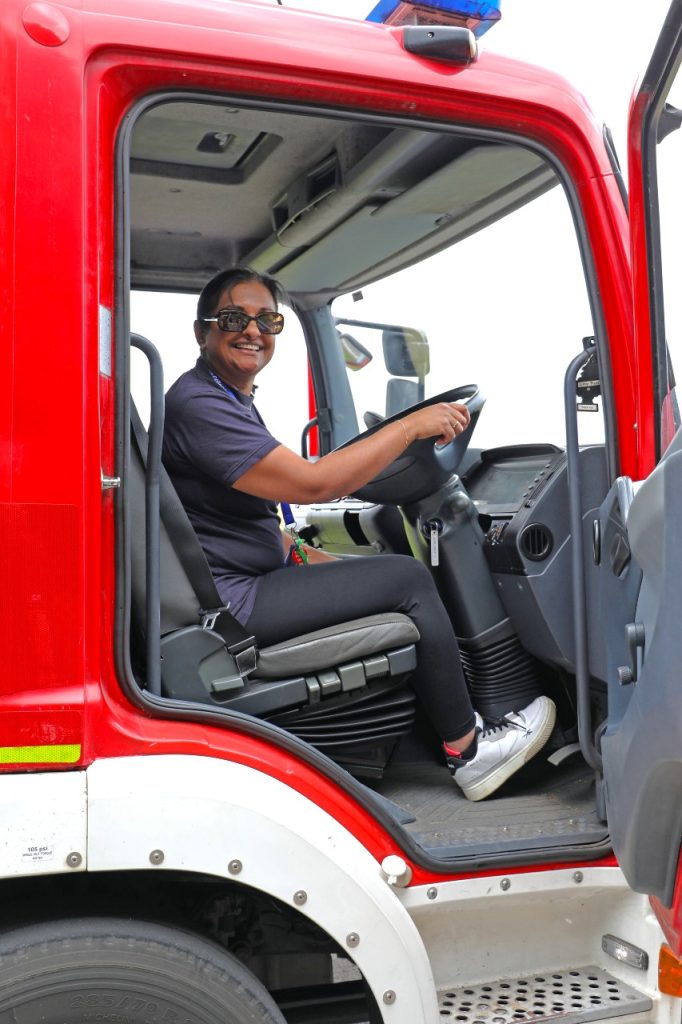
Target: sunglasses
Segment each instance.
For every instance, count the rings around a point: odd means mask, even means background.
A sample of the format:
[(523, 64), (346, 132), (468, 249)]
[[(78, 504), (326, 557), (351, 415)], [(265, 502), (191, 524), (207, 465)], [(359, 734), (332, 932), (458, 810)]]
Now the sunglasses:
[(215, 316), (201, 318), (202, 322), (215, 322), (222, 332), (235, 333), (242, 333), (253, 319), (256, 323), (257, 327), (262, 334), (270, 334), (275, 335), (280, 333), (284, 326), (284, 317), (282, 313), (270, 311), (266, 311), (254, 316), (250, 316), (240, 309), (224, 309), (217, 312)]

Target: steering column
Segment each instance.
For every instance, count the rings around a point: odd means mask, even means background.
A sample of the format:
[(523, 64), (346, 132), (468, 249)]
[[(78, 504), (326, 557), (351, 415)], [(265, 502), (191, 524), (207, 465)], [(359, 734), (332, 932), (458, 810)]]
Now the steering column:
[(476, 509), (456, 473), (465, 454), (485, 399), (477, 385), (465, 385), (440, 394), (375, 425), (347, 444), (351, 444), (385, 425), (427, 405), (439, 402), (464, 402), (469, 406), (470, 422), (466, 430), (447, 444), (439, 447), (431, 438), (416, 441), (400, 456), (354, 495), (365, 500), (399, 506), (412, 553), (430, 568), (458, 638), (465, 672), (474, 704), (484, 716), (499, 717), (512, 710), (519, 710), (542, 693), (540, 664), (522, 646), (498, 595), (483, 551), (483, 536)]
[(475, 506), (457, 476), (452, 476), (437, 492), (417, 502), (400, 508), (412, 553), (430, 568), (457, 635), (465, 673), (474, 705), (484, 716), (499, 717), (513, 710), (519, 710), (542, 693), (540, 665), (522, 646), (498, 595), (483, 550), (483, 536)]

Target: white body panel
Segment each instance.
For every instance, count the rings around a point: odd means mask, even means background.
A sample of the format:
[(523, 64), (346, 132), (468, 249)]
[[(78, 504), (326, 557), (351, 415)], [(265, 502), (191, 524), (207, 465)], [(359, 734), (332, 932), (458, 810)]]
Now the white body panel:
[[(658, 952), (664, 937), (647, 897), (630, 890), (619, 868), (613, 867), (580, 868), (529, 872), (441, 883), (402, 890), (398, 896), (413, 918), (424, 940), (439, 991), (488, 981), (595, 964), (654, 999), (654, 1006), (648, 1018), (663, 1024), (678, 1024), (679, 1001), (659, 995), (657, 985)], [(608, 933), (649, 952), (649, 970), (643, 971), (616, 960), (602, 951), (601, 939)], [(642, 1014), (617, 1017), (618, 1024), (642, 1019)]]
[[(0, 785), (0, 877), (5, 878), (85, 869), (87, 833), (86, 775), (83, 771), (11, 775), (3, 775)], [(71, 863), (67, 862), (68, 855), (72, 855)]]
[[(283, 783), (245, 766), (221, 760), (189, 756), (152, 756), (98, 761), (88, 769), (88, 870), (182, 870), (229, 878), (263, 891), (300, 910), (348, 950), (347, 937), (354, 932), (361, 940), (349, 951), (371, 988), (386, 1020), (400, 1024), (434, 1024), (438, 1019), (435, 986), (425, 949), (411, 918), (381, 874), (379, 864), (355, 838), (324, 811)], [(164, 859), (159, 867), (149, 862), (152, 851), (161, 851)], [(229, 874), (228, 864), (237, 859), (243, 866), (237, 875)], [(298, 891), (307, 894), (301, 905), (293, 898)]]
[[(251, 768), (218, 759), (176, 755), (105, 759), (84, 771), (4, 776), (0, 788), (0, 878), (74, 871), (178, 870), (231, 879), (277, 897), (311, 919), (348, 951), (372, 989), (386, 1021), (398, 1024), (435, 1024), (439, 1019), (436, 993), (469, 984), (595, 964), (654, 999), (652, 1013), (617, 1018), (620, 1024), (648, 1019), (660, 1024), (678, 1024), (678, 1002), (657, 993), (657, 959), (663, 935), (646, 898), (630, 891), (618, 867), (534, 871), (395, 889), (386, 883), (379, 864), (353, 836), (323, 810), (291, 788)], [(602, 952), (601, 939), (607, 932), (649, 952), (649, 966), (646, 972), (619, 962)], [(347, 937), (354, 933), (360, 941), (349, 946)], [(66, 860), (74, 852), (82, 861)]]

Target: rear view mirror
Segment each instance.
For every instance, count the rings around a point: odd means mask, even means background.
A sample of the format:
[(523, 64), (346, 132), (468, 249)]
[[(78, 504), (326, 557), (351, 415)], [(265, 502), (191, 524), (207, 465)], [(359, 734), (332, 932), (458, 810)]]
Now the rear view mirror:
[(393, 377), (415, 377), (422, 382), (430, 370), (429, 345), (426, 335), (417, 329), (405, 327), (386, 329), (382, 332), (382, 340), (385, 364), (388, 371)]
[(356, 371), (365, 367), (373, 358), (371, 352), (367, 349), (350, 334), (339, 332), (339, 339), (341, 346), (344, 362), (347, 368), (352, 371)]

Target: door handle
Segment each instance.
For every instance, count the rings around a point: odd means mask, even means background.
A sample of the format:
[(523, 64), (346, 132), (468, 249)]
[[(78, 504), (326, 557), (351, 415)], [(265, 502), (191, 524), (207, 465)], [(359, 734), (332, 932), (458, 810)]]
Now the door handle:
[(625, 627), (625, 637), (628, 650), (630, 664), (617, 669), (618, 680), (621, 686), (629, 685), (637, 681), (638, 676), (639, 660), (638, 652), (640, 648), (644, 651), (645, 643), (645, 626), (641, 623), (628, 623)]

